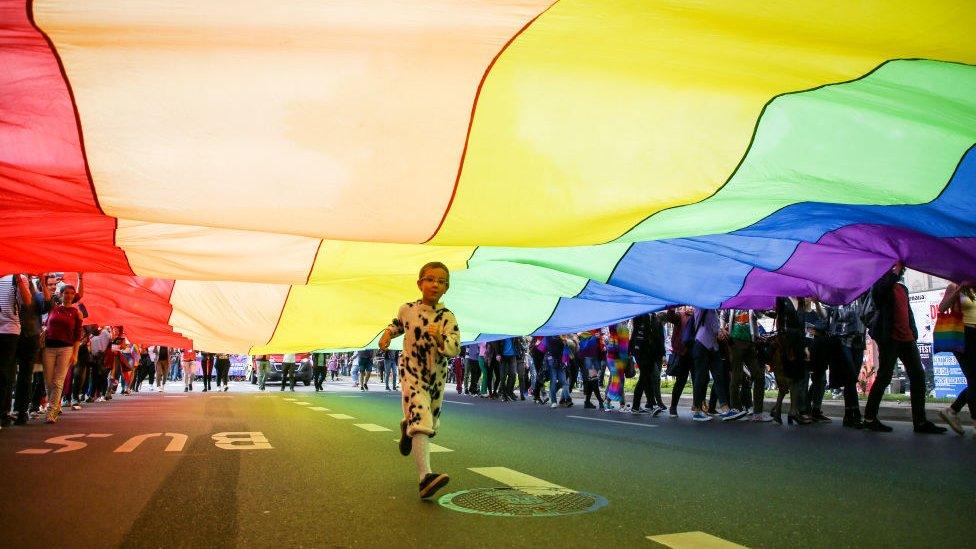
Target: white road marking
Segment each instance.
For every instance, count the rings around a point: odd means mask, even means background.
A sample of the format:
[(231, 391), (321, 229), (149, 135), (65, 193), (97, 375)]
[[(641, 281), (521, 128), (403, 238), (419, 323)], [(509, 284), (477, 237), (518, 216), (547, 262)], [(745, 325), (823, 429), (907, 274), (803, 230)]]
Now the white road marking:
[(273, 449), (268, 440), (261, 432), (221, 432), (211, 436), (217, 448), (228, 450), (256, 450)]
[(746, 549), (745, 546), (740, 545), (706, 533), (696, 531), (689, 532), (652, 536), (645, 536), (650, 540), (674, 549)]
[(319, 407), (311, 407), (308, 409), (321, 412), (326, 412), (331, 410), (329, 408)]
[(188, 398), (188, 395), (163, 395), (163, 398)]
[(344, 414), (336, 413), (332, 413), (334, 414), (327, 414), (331, 417), (342, 420), (353, 419), (355, 419), (355, 417)]
[(283, 398), (283, 400), (288, 401), (294, 401), (297, 399), (291, 398)]
[(164, 452), (181, 452), (183, 449), (188, 439), (187, 435), (179, 433), (150, 433), (146, 434), (138, 435), (132, 437), (115, 450), (116, 453), (129, 453), (135, 450), (141, 443), (150, 438), (165, 436), (171, 439), (165, 449)]
[[(429, 442), (428, 443), (429, 449), (431, 453), (441, 453), (452, 452), (455, 450)], [(399, 439), (393, 439), (393, 442), (399, 443)]]
[[(83, 434), (77, 434), (65, 435), (57, 437), (53, 437), (45, 440), (45, 443), (60, 446), (62, 447), (52, 452), (54, 453), (62, 453), (80, 450), (88, 446), (87, 443), (72, 440), (79, 438), (83, 438), (91, 435)], [(36, 455), (50, 453), (52, 449), (29, 448), (18, 452), (19, 454)], [(106, 438), (100, 435), (92, 438)]]
[(575, 491), (523, 473), (504, 467), (479, 467), (475, 468), (469, 468), (469, 470), (520, 490), (531, 495), (542, 495), (551, 494), (555, 491), (565, 491), (565, 493), (575, 493)]
[(453, 404), (457, 404), (473, 406), (475, 405), (472, 403), (464, 402), (449, 400), (444, 400), (444, 402), (448, 402)]
[(373, 424), (366, 423), (368, 424), (353, 424), (357, 427), (369, 432), (380, 432), (391, 431), (391, 429), (379, 425)]
[(311, 403), (303, 401), (295, 401), (294, 404), (299, 405), (306, 406), (310, 406), (311, 404)]
[(362, 395), (339, 395), (338, 398), (362, 398)]
[(429, 448), (431, 453), (438, 453), (453, 452), (453, 450), (433, 443), (428, 442)]
[(614, 423), (634, 426), (645, 427), (656, 427), (659, 425), (624, 421), (604, 419), (598, 418), (594, 418), (582, 416), (569, 415), (565, 417), (577, 419)]

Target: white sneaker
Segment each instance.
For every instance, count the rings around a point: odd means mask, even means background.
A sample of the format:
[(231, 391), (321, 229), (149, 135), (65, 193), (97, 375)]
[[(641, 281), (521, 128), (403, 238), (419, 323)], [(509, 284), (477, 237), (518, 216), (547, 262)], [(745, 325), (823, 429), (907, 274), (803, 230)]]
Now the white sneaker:
[(768, 413), (764, 412), (760, 413), (755, 413), (751, 415), (751, 421), (756, 422), (772, 422), (772, 417)]
[(947, 407), (939, 411), (939, 415), (958, 435), (964, 435), (964, 431), (957, 414), (951, 407)]
[(74, 410), (81, 410), (82, 408), (80, 404), (79, 403), (75, 403), (71, 405), (71, 409)]
[(550, 408), (558, 408), (559, 406), (558, 402), (553, 402), (550, 406)]

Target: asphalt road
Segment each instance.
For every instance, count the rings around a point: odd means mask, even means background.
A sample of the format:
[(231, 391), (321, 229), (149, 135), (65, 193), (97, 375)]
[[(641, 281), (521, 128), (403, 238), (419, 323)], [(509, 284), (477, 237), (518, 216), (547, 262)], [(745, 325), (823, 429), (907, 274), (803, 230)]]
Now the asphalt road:
[[(679, 419), (640, 417), (575, 407), (552, 410), (525, 401), (509, 404), (449, 393), (431, 464), (453, 478), (441, 493), (538, 481), (602, 496), (608, 504), (590, 513), (551, 517), (502, 517), (463, 513), (418, 498), (413, 462), (396, 451), (399, 404), (397, 393), (355, 391), (345, 385), (331, 384), (323, 394), (301, 386), (297, 392), (257, 391), (249, 384), (235, 383), (229, 393), (141, 393), (67, 412), (57, 425), (32, 424), (0, 430), (0, 535), (6, 547), (101, 546), (458, 547), (518, 546), (579, 547), (658, 547), (647, 536), (699, 532), (748, 547), (901, 547), (972, 546), (976, 531), (971, 511), (976, 493), (976, 439), (971, 435), (916, 436), (908, 423), (894, 423), (893, 434), (850, 431), (836, 423), (801, 427), (742, 422), (693, 424), (685, 408)], [(702, 546), (696, 534), (663, 540), (675, 547)], [(217, 433), (238, 433), (239, 442), (214, 440)], [(137, 444), (136, 435), (163, 433)]]

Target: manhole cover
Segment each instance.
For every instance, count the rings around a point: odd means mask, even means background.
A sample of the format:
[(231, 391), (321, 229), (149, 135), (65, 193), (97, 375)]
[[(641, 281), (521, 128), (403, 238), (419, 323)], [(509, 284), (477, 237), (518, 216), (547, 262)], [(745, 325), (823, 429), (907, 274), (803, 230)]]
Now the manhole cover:
[(440, 505), (456, 511), (486, 515), (526, 517), (531, 516), (559, 516), (592, 512), (607, 505), (607, 500), (601, 496), (585, 492), (575, 492), (557, 488), (544, 488), (496, 487), (494, 488), (480, 488), (456, 492), (444, 495), (438, 501)]

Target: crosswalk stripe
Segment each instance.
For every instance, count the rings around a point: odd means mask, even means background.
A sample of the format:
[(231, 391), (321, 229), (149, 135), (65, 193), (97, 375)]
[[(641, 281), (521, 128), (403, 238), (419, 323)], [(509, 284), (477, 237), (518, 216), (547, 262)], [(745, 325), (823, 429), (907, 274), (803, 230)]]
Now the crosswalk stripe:
[(651, 536), (645, 536), (650, 540), (674, 549), (746, 549), (746, 547), (703, 532), (696, 531), (689, 532)]
[(294, 404), (305, 406), (309, 406), (311, 403), (303, 401), (295, 401)]
[(283, 398), (283, 400), (288, 401), (294, 401), (297, 399), (291, 398)]
[(308, 409), (321, 412), (326, 412), (331, 410), (329, 408), (319, 407), (311, 407)]
[(360, 428), (366, 431), (373, 432), (378, 432), (391, 431), (391, 429), (379, 425), (367, 423), (365, 424), (354, 424), (355, 426)]
[(520, 490), (531, 495), (541, 495), (552, 494), (554, 490), (563, 491), (567, 493), (575, 493), (575, 491), (523, 473), (504, 467), (476, 467), (469, 470)]
[(332, 414), (327, 414), (331, 417), (342, 420), (353, 419), (355, 419), (355, 417), (344, 414), (338, 413), (334, 413)]

